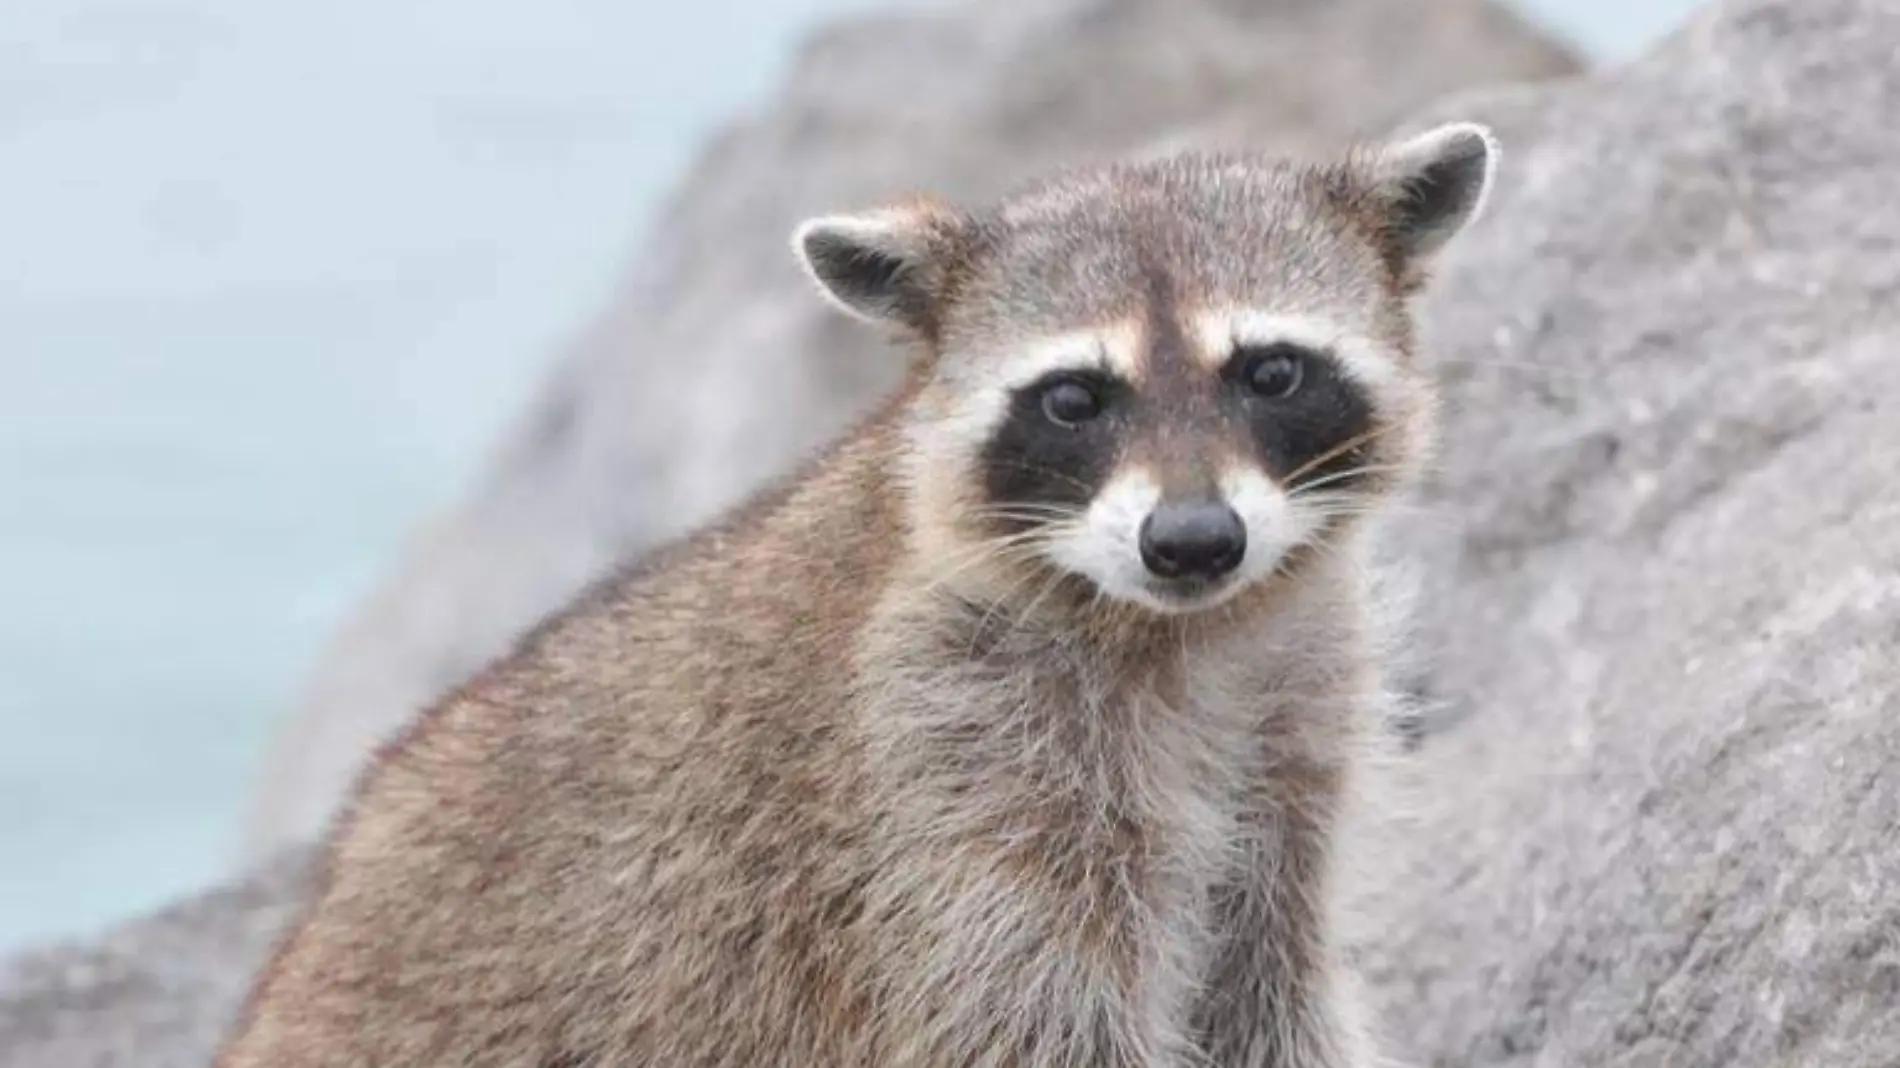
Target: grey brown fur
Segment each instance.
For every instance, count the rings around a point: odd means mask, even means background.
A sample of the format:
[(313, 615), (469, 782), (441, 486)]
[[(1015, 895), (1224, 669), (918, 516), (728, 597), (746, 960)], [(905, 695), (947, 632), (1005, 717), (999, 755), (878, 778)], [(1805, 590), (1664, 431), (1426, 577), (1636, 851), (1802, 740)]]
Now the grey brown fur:
[[(1401, 210), (1419, 169), (1389, 174), (1390, 152), (1324, 168), (1197, 156), (1064, 178), (977, 213), (913, 205), (884, 233), (901, 269), (871, 283), (912, 289), (874, 307), (909, 324), (922, 345), (910, 379), (885, 406), (791, 481), (595, 590), (424, 716), (380, 754), (330, 839), (320, 895), (268, 966), (218, 1064), (223, 1068), (911, 1066), (1327, 1068), (1373, 1062), (1330, 940), (1328, 860), (1367, 724), (1384, 699), (1363, 576), (1367, 514), (1422, 463), (1432, 397), (1410, 360), (1406, 299), (1439, 235)], [(947, 416), (1013, 349), (1048, 333), (1132, 315), (1144, 322), (1234, 300), (1331, 318), (1391, 360), (1360, 505), (1329, 513), (1321, 536), (1218, 608), (1169, 615), (1104, 596), (1044, 561), (999, 551), (985, 530), (973, 438)], [(1474, 211), (1489, 171), (1457, 176), (1473, 195), (1452, 223)]]
[(1224, 143), (1307, 149), (1383, 130), (1450, 89), (1574, 74), (1578, 58), (1494, 0), (1343, 0), (1237, 3), (1232, 0), (961, 0), (921, 5), (888, 5), (828, 22), (805, 42), (757, 112), (725, 124), (663, 205), (603, 312), (555, 366), (464, 501), (417, 535), (323, 652), (274, 743), (247, 818), (251, 853), (316, 837), (377, 742), (507, 649), (537, 619), (560, 608), (603, 566), (700, 525), (838, 434), (900, 381), (901, 368), (878, 353), (883, 339), (827, 313), (782, 253), (783, 235), (814, 208), (880, 202), (893, 191), (921, 186), (976, 203), (1053, 166), (1107, 159), (1218, 130)]

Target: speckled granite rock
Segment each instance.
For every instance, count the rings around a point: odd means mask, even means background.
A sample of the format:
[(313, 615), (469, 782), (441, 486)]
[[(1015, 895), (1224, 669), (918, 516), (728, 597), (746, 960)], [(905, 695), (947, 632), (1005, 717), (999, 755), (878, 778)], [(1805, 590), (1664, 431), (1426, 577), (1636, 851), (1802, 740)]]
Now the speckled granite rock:
[(251, 838), (264, 848), (316, 832), (373, 740), (493, 655), (609, 560), (694, 524), (793, 462), (896, 379), (900, 363), (875, 338), (814, 301), (786, 250), (790, 227), (807, 214), (873, 202), (917, 184), (956, 194), (982, 194), (1057, 162), (1125, 153), (1191, 129), (1226, 128), (1256, 141), (1298, 146), (1384, 126), (1452, 88), (1570, 72), (1572, 58), (1484, 0), (978, 0), (940, 15), (887, 15), (844, 22), (811, 40), (769, 111), (718, 136), (661, 217), (617, 305), (586, 344), (562, 363), (472, 499), (425, 536), (349, 624), (318, 669), (264, 775)]
[[(1493, 121), (1508, 149), (1496, 208), (1456, 247), (1426, 310), (1433, 350), (1453, 397), (1446, 461), (1412, 541), (1436, 568), (1426, 618), (1439, 650), (1437, 690), (1455, 712), (1421, 750), (1415, 805), (1371, 860), (1390, 880), (1367, 884), (1356, 942), (1394, 1049), (1415, 1064), (1467, 1068), (1889, 1068), (1900, 1063), (1900, 354), (1900, 136), (1900, 7), (1889, 0), (1730, 0), (1636, 65), (1563, 86), (1485, 93), (1432, 108)], [(283, 914), (240, 896), (214, 898), (114, 936), (145, 983), (96, 983), (67, 962), (96, 959), (83, 950), (0, 971), (0, 1066), (193, 1064), (209, 1022), (227, 1016), (255, 931)]]

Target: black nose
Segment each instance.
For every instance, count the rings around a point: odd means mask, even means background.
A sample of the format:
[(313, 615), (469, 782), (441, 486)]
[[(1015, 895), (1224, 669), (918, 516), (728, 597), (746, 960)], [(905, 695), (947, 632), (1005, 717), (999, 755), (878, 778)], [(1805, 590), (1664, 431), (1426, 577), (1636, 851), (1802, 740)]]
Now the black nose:
[(1246, 544), (1246, 531), (1243, 520), (1224, 503), (1161, 504), (1143, 522), (1139, 532), (1139, 546), (1144, 564), (1154, 575), (1171, 579), (1187, 577), (1209, 579), (1224, 575), (1236, 567), (1244, 555)]

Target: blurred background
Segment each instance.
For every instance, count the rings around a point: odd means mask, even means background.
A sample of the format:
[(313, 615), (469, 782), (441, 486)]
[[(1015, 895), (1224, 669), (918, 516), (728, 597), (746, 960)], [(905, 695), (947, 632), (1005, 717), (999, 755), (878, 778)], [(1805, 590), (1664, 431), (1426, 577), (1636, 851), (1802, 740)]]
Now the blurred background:
[[(646, 224), (711, 129), (759, 101), (814, 23), (886, 0), (704, 0), (688, 5), (602, 0), (347, 0), (300, 4), (254, 0), (7, 0), (0, 18), (0, 950), (83, 932), (201, 886), (230, 867), (266, 745), (318, 650), (421, 521), (456, 499), (555, 355), (607, 300)], [(1689, 0), (1522, 0), (1517, 7), (1602, 65), (1633, 55), (1691, 9)]]

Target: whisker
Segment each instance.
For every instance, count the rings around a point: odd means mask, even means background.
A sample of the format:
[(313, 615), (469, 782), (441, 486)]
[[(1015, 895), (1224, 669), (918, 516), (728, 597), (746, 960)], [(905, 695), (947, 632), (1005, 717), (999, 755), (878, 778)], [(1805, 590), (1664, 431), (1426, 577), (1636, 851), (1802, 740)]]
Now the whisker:
[(1016, 616), (1011, 629), (1015, 629), (1021, 626), (1032, 617), (1035, 611), (1047, 597), (1055, 591), (1067, 575), (1059, 570), (1053, 572), (1042, 588)]
[(1375, 464), (1361, 466), (1322, 476), (1309, 482), (1293, 486), (1289, 492), (1289, 496), (1294, 496), (1314, 490), (1324, 486), (1366, 474), (1398, 473), (1404, 469), (1396, 465), (1380, 465)]
[(1282, 479), (1284, 484), (1291, 484), (1302, 475), (1336, 458), (1384, 435), (1391, 432), (1390, 427), (1376, 427), (1363, 433), (1349, 438), (1340, 444), (1301, 465)]
[(1048, 532), (1038, 530), (987, 541), (972, 546), (938, 563), (949, 569), (939, 572), (925, 588), (927, 593), (938, 589), (953, 579), (986, 562), (1010, 563), (1031, 559), (1046, 547)]
[(995, 520), (1029, 522), (1044, 522), (1077, 519), (1083, 514), (1077, 509), (1048, 506), (980, 509), (965, 514), (972, 520)]
[[(987, 630), (991, 619), (995, 617), (997, 611), (1005, 606), (1016, 592), (1037, 579), (1037, 575), (1033, 572), (1014, 582), (992, 601), (972, 631), (971, 642), (967, 654), (974, 657), (978, 644)], [(1014, 629), (1019, 621), (1012, 621), (1010, 629)]]
[(1333, 514), (1377, 514), (1399, 516), (1450, 518), (1444, 508), (1430, 503), (1399, 498), (1369, 498), (1346, 491), (1324, 491), (1308, 494), (1292, 494), (1288, 499), (1299, 508), (1322, 515)]
[(1020, 512), (1025, 513), (1044, 513), (1079, 514), (1080, 509), (1069, 505), (1059, 505), (1028, 501), (980, 507), (971, 514), (1008, 513)]
[(1097, 487), (1073, 476), (1049, 466), (1025, 461), (992, 461), (1014, 469), (1052, 476), (1081, 489), (1092, 495)]
[(1042, 531), (1035, 531), (1016, 536), (1008, 541), (987, 542), (970, 548), (938, 563), (959, 569), (988, 560), (1006, 561), (1019, 557), (1026, 558), (1044, 548)]

